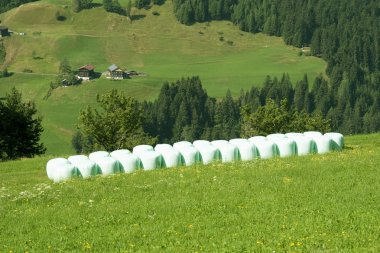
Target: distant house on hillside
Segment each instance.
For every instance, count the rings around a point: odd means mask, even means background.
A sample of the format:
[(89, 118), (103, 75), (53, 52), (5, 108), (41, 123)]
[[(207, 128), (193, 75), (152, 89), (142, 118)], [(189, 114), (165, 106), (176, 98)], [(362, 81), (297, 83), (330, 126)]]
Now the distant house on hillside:
[(82, 79), (83, 80), (89, 80), (94, 77), (94, 66), (90, 64), (83, 66), (78, 69), (78, 78)]
[(9, 36), (10, 35), (8, 29), (8, 27), (2, 26), (0, 26), (0, 37)]
[(118, 65), (112, 64), (108, 69), (108, 78), (113, 79), (123, 79), (127, 77), (127, 76), (124, 70), (117, 66)]

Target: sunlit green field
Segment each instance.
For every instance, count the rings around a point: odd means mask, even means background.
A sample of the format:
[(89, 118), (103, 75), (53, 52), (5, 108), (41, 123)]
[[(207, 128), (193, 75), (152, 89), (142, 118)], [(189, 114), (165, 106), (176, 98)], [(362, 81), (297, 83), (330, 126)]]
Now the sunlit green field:
[(88, 180), (78, 179), (56, 184), (48, 180), (45, 171), (45, 164), (51, 157), (47, 157), (0, 163), (0, 252), (7, 252), (164, 252), (359, 252), (380, 252), (380, 134), (346, 137), (346, 147), (343, 152), (284, 159), (260, 160), (227, 164), (216, 163), (209, 166), (198, 166), (137, 172), (132, 174), (120, 174), (108, 177), (97, 176)]
[[(298, 55), (300, 49), (285, 45), (281, 38), (243, 32), (229, 22), (224, 21), (196, 24), (189, 26), (180, 25), (172, 13), (172, 4), (169, 0), (164, 6), (156, 6), (148, 10), (132, 9), (133, 18), (132, 22), (126, 17), (106, 12), (100, 7), (75, 13), (71, 12), (71, 0), (44, 0), (24, 5), (0, 15), (1, 22), (15, 32), (11, 37), (4, 38), (7, 54), (5, 63), (9, 71), (14, 73), (11, 77), (0, 79), (0, 98), (13, 86), (22, 91), (25, 98), (35, 100), (40, 114), (44, 117), (43, 123), (45, 130), (42, 139), (48, 149), (48, 154), (56, 154), (73, 152), (70, 141), (75, 130), (79, 111), (87, 105), (95, 103), (96, 94), (105, 92), (113, 88), (123, 90), (129, 95), (141, 100), (153, 100), (156, 96), (164, 81), (174, 81), (181, 78), (195, 75), (200, 76), (204, 87), (210, 96), (223, 97), (229, 88), (234, 96), (238, 95), (242, 89), (249, 89), (252, 85), (260, 86), (267, 75), (281, 77), (283, 73), (288, 73), (294, 83), (308, 73), (309, 81), (324, 71), (326, 65), (324, 61), (318, 58)], [(60, 61), (66, 57), (74, 69), (89, 63), (95, 65), (95, 71), (102, 73), (113, 63), (121, 67), (145, 73), (147, 77), (139, 77), (117, 82), (111, 82), (103, 77), (77, 87), (60, 88), (55, 90), (47, 100), (43, 99), (49, 89), (49, 84), (55, 77)], [(66, 21), (57, 21), (55, 17), (57, 12), (66, 17)], [(26, 69), (33, 71), (30, 75), (22, 72)], [(152, 15), (153, 11), (160, 12), (159, 16)], [(120, 1), (123, 6), (128, 1)], [(27, 33), (23, 36), (15, 33)]]

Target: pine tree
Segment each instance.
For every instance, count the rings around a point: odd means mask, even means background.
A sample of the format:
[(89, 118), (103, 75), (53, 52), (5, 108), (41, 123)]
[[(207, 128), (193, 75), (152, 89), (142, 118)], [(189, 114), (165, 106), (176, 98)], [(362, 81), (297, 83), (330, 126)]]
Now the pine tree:
[(45, 153), (46, 149), (42, 143), (39, 143), (41, 134), (43, 130), (41, 123), (42, 119), (36, 116), (37, 111), (34, 102), (31, 101), (27, 102), (22, 102), (22, 94), (14, 88), (12, 88), (9, 94), (6, 95), (4, 102), (0, 101), (0, 114), (1, 118), (0, 127), (0, 159), (14, 159), (24, 157), (33, 157), (36, 155), (40, 155)]

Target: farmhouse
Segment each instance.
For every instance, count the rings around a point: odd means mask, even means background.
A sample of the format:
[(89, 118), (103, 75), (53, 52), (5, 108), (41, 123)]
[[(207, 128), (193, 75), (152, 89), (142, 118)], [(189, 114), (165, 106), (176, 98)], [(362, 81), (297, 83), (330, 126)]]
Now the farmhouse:
[(112, 64), (108, 69), (108, 78), (113, 79), (123, 79), (127, 77), (124, 71), (124, 70), (117, 66), (118, 65)]
[(82, 79), (83, 80), (89, 80), (94, 77), (94, 66), (90, 64), (83, 66), (78, 69), (78, 78)]
[(0, 37), (9, 36), (9, 32), (7, 27), (3, 26), (0, 26)]

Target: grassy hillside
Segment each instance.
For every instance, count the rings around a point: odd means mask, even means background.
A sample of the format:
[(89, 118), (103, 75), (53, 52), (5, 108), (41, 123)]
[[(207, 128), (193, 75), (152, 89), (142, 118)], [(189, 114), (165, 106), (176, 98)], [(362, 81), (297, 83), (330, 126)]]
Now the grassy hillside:
[[(80, 109), (94, 102), (96, 93), (102, 93), (112, 88), (120, 89), (139, 99), (154, 99), (164, 81), (174, 81), (184, 76), (199, 75), (210, 96), (222, 97), (229, 88), (235, 96), (243, 89), (247, 89), (254, 85), (261, 85), (266, 75), (280, 76), (285, 72), (289, 73), (294, 82), (302, 78), (304, 74), (308, 74), (310, 80), (325, 70), (325, 63), (319, 58), (299, 56), (299, 49), (286, 46), (280, 38), (242, 32), (232, 24), (224, 21), (198, 24), (187, 26), (180, 25), (173, 15), (171, 0), (162, 6), (155, 6), (149, 10), (133, 10), (134, 20), (131, 22), (125, 17), (105, 12), (102, 7), (84, 10), (77, 14), (71, 12), (70, 0), (43, 0), (34, 3), (26, 4), (0, 15), (3, 24), (18, 33), (23, 32), (25, 36), (16, 34), (4, 39), (7, 50), (6, 63), (13, 76), (0, 80), (0, 97), (14, 85), (21, 90), (27, 99), (35, 99), (40, 113), (44, 118), (43, 124), (45, 128), (43, 140), (48, 148), (48, 154), (73, 153), (70, 142)], [(68, 59), (74, 69), (89, 63), (94, 64), (97, 72), (103, 72), (112, 64), (146, 73), (148, 76), (115, 82), (101, 78), (77, 87), (59, 88), (46, 100), (42, 100), (49, 88), (49, 84), (56, 74), (61, 59)], [(55, 17), (57, 11), (66, 17), (65, 21), (57, 21)], [(32, 74), (21, 73), (26, 69), (33, 70)], [(160, 12), (159, 16), (152, 15), (153, 11)]]
[(115, 175), (110, 177), (96, 177), (89, 180), (74, 180), (53, 185), (47, 178), (44, 167), (49, 157), (30, 159), (12, 162), (0, 163), (0, 228), (2, 232), (0, 239), (0, 251), (5, 252), (127, 252), (131, 251), (152, 252), (186, 252), (190, 251), (205, 252), (235, 251), (263, 252), (378, 252), (380, 248), (380, 168), (380, 134), (375, 135), (347, 137), (344, 152), (285, 159), (259, 160), (250, 162), (187, 167)]

